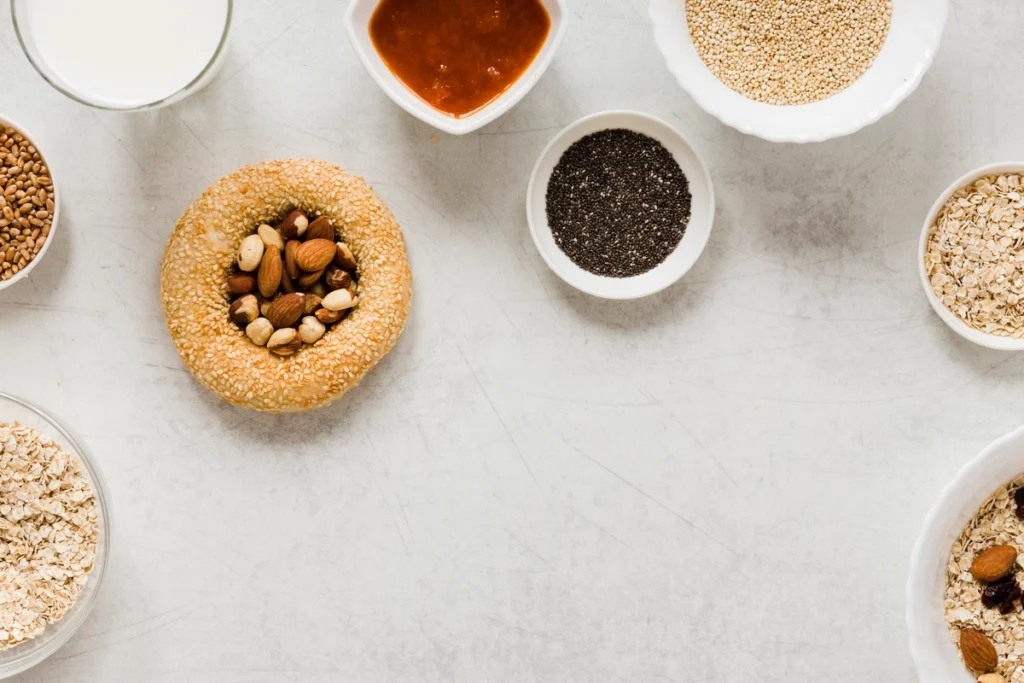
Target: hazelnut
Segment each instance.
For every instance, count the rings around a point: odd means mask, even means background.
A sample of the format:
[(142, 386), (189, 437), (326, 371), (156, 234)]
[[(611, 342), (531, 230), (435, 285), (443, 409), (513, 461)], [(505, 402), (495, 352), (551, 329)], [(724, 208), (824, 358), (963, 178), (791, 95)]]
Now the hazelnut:
[(322, 338), (326, 331), (326, 326), (313, 316), (307, 316), (303, 318), (298, 330), (301, 341), (307, 344), (313, 344)]
[(272, 334), (267, 343), (267, 348), (272, 352), (281, 356), (290, 356), (297, 352), (302, 346), (302, 340), (296, 330), (291, 328), (284, 328), (276, 331)]
[(348, 315), (348, 310), (338, 311), (332, 311), (325, 308), (320, 308), (315, 311), (315, 317), (321, 322), (326, 325), (332, 325), (338, 322)]
[(326, 269), (324, 282), (328, 289), (332, 290), (343, 289), (347, 289), (352, 283), (352, 279), (349, 273), (334, 265), (331, 265)]
[(304, 315), (312, 315), (320, 305), (322, 301), (322, 297), (312, 293), (306, 293), (304, 296)]
[(236, 300), (229, 308), (229, 319), (237, 325), (244, 327), (258, 318), (260, 314), (260, 308), (257, 298), (251, 294), (247, 294)]
[(290, 212), (278, 227), (281, 236), (286, 239), (297, 239), (305, 233), (309, 225), (309, 221), (302, 211), (296, 210)]
[(260, 317), (247, 325), (245, 332), (251, 341), (259, 346), (263, 346), (267, 344), (274, 331), (273, 325), (266, 318)]
[(249, 273), (240, 273), (232, 275), (228, 279), (228, 289), (229, 293), (235, 296), (239, 296), (251, 293), (255, 291), (257, 286), (257, 280), (255, 276)]

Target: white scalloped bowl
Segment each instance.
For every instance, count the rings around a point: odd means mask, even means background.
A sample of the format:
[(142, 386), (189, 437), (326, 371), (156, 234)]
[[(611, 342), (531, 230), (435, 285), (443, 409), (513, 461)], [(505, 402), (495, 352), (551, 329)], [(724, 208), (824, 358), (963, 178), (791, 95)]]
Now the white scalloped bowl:
[(742, 132), (775, 142), (817, 142), (853, 133), (881, 119), (913, 92), (930, 66), (938, 49), (947, 14), (947, 0), (894, 0), (890, 31), (880, 53), (869, 70), (848, 88), (827, 99), (805, 105), (783, 106), (761, 103), (735, 92), (715, 77), (699, 56), (689, 34), (686, 18), (685, 0), (651, 0), (649, 8), (656, 43), (666, 60), (669, 69), (700, 107), (726, 124)]
[(921, 532), (913, 551), (906, 588), (906, 618), (911, 654), (915, 662), (919, 679), (923, 683), (972, 683), (977, 679), (966, 670), (960, 659), (957, 647), (949, 636), (944, 617), (944, 596), (947, 564), (952, 544), (983, 502), (1000, 486), (1024, 471), (1024, 427), (991, 443), (977, 456), (965, 465), (946, 488), (926, 518)]

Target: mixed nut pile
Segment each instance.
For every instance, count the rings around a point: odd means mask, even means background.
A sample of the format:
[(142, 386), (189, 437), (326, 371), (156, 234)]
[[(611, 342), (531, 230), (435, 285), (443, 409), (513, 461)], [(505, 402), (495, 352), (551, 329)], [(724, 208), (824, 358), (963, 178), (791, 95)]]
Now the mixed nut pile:
[(1024, 477), (1018, 477), (985, 502), (953, 545), (947, 571), (945, 598), (945, 616), (952, 638), (958, 643), (965, 666), (980, 677), (980, 683), (1021, 683), (1024, 679), (1024, 595), (1018, 580), (1018, 548), (1024, 547)]
[(228, 278), (227, 289), (233, 301), (229, 309), (229, 319), (241, 328), (252, 342), (280, 356), (292, 356), (305, 344), (314, 344), (322, 338), (329, 327), (344, 319), (357, 304), (357, 265), (351, 250), (344, 242), (337, 241), (335, 228), (327, 217), (320, 216), (311, 221), (301, 210), (294, 210), (275, 228), (265, 223), (240, 243), (235, 272)]
[(48, 167), (35, 146), (21, 133), (11, 127), (0, 127), (0, 282), (9, 280), (24, 269), (37, 256), (50, 234), (55, 207), (53, 186)]

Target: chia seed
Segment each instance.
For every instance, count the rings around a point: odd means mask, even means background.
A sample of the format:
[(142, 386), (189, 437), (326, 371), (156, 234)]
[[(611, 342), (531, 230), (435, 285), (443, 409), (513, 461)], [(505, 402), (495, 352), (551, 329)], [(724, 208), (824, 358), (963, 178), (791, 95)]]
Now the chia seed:
[(686, 177), (670, 152), (657, 139), (626, 129), (608, 129), (584, 137), (568, 148), (553, 171), (546, 191), (546, 208), (549, 225), (557, 245), (578, 266), (596, 275), (624, 278), (640, 275), (660, 265), (676, 248), (684, 235), (691, 212), (691, 196)]

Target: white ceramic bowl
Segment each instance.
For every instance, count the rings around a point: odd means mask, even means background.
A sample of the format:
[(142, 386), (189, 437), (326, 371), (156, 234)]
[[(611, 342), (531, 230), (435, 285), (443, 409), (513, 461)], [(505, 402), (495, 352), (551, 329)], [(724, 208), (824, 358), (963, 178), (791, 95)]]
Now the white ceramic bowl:
[(669, 69), (701, 108), (737, 130), (775, 142), (814, 142), (849, 134), (877, 121), (890, 112), (916, 88), (937, 52), (946, 18), (948, 0), (894, 0), (890, 31), (881, 51), (868, 71), (847, 89), (825, 100), (803, 105), (780, 106), (761, 103), (735, 92), (715, 77), (699, 56), (689, 34), (686, 18), (685, 0), (651, 0), (649, 9), (656, 43), (666, 60)]
[(5, 289), (27, 278), (30, 273), (46, 255), (55, 237), (59, 223), (60, 209), (60, 192), (54, 168), (44, 146), (39, 143), (39, 139), (19, 124), (0, 115), (0, 128), (12, 127), (22, 134), (36, 146), (48, 167), (54, 190), (53, 200), (55, 207), (54, 213), (52, 217), (50, 233), (39, 252), (29, 264), (13, 277), (5, 281), (0, 281), (0, 291)]
[[(582, 118), (561, 131), (545, 148), (535, 166), (530, 179), (527, 194), (527, 217), (533, 241), (548, 266), (565, 282), (586, 293), (606, 299), (635, 299), (659, 292), (679, 280), (698, 260), (710, 237), (715, 211), (714, 191), (710, 175), (704, 163), (690, 143), (672, 127), (657, 118), (638, 112), (624, 111), (609, 111)], [(585, 136), (604, 129), (626, 128), (651, 137), (661, 142), (672, 154), (687, 178), (692, 199), (690, 219), (681, 242), (662, 264), (643, 274), (628, 278), (614, 278), (596, 275), (577, 266), (556, 244), (548, 223), (546, 209), (546, 193), (551, 174), (560, 159), (570, 146)]]
[(907, 593), (906, 617), (912, 656), (916, 664), (921, 683), (972, 683), (977, 679), (969, 674), (960, 660), (957, 647), (950, 637), (945, 623), (943, 606), (947, 564), (952, 544), (983, 502), (1000, 486), (1024, 471), (1024, 427), (989, 445), (962, 469), (942, 493), (937, 503), (925, 519), (924, 526), (913, 551), (906, 589)]
[(65, 424), (56, 417), (20, 398), (0, 393), (0, 422), (17, 422), (33, 428), (49, 437), (67, 451), (77, 456), (83, 473), (90, 483), (96, 497), (99, 516), (99, 538), (93, 567), (79, 596), (61, 620), (49, 626), (37, 637), (0, 653), (0, 679), (5, 679), (33, 667), (49, 657), (64, 645), (84, 623), (95, 604), (106, 573), (110, 553), (111, 513), (106, 486), (96, 462), (83, 441)]
[(476, 130), (502, 116), (514, 107), (538, 82), (551, 63), (565, 35), (568, 25), (568, 8), (565, 0), (541, 0), (551, 19), (551, 27), (545, 43), (531, 65), (513, 85), (492, 102), (473, 114), (462, 118), (455, 118), (436, 110), (419, 97), (393, 74), (381, 58), (373, 44), (369, 31), (369, 23), (380, 0), (351, 0), (345, 16), (345, 24), (350, 42), (365, 67), (381, 89), (397, 104), (418, 119), (444, 132), (455, 135), (463, 135)]
[(930, 230), (944, 204), (955, 191), (973, 182), (982, 176), (1009, 173), (1024, 174), (1024, 162), (1005, 162), (982, 167), (971, 171), (952, 183), (938, 198), (926, 217), (922, 230), (917, 258), (920, 281), (930, 304), (939, 317), (955, 332), (965, 339), (981, 346), (993, 349), (1007, 351), (1017, 351), (1024, 350), (1024, 339), (1017, 339), (985, 333), (970, 327), (945, 306), (935, 294), (931, 287), (925, 265), (925, 258)]

